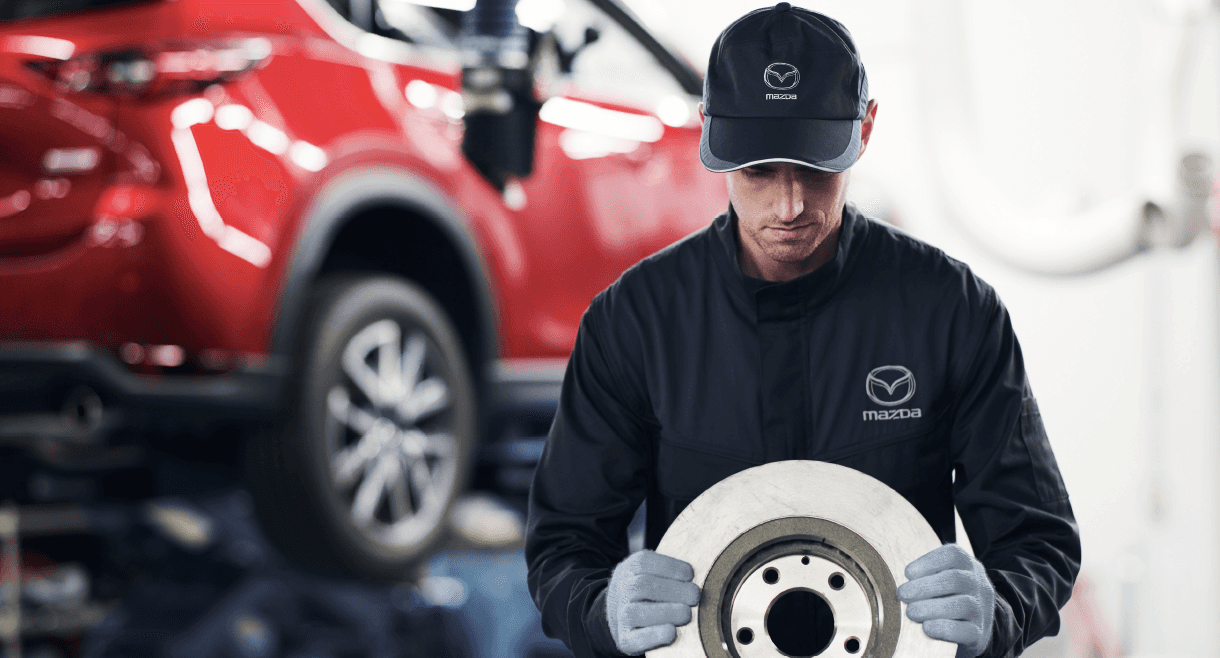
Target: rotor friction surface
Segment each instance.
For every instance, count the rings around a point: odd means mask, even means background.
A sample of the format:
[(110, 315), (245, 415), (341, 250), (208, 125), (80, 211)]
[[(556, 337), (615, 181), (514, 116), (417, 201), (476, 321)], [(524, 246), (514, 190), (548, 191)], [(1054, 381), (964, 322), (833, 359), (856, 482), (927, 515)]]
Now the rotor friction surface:
[[(751, 568), (750, 558), (776, 560), (787, 550), (799, 561), (811, 544), (864, 578), (871, 597), (870, 629), (861, 629), (853, 619), (851, 627), (837, 628), (825, 655), (843, 655), (844, 636), (871, 638), (870, 645), (846, 650), (849, 655), (876, 658), (953, 658), (955, 645), (926, 637), (920, 624), (905, 618), (905, 605), (898, 601), (893, 589), (907, 580), (903, 572), (908, 563), (942, 544), (921, 514), (902, 496), (878, 480), (850, 468), (822, 462), (793, 460), (766, 464), (737, 473), (706, 490), (677, 517), (660, 542), (657, 552), (690, 562), (695, 572), (694, 583), (702, 589), (702, 600), (691, 623), (679, 627), (673, 644), (648, 651), (647, 658), (732, 658), (741, 649), (750, 656), (785, 656), (769, 642), (747, 648), (729, 637), (746, 606), (758, 607), (758, 600), (738, 600), (739, 593), (727, 591), (743, 581), (740, 573)], [(785, 589), (780, 582), (771, 595), (748, 580), (740, 592), (758, 592), (766, 606), (772, 606)], [(819, 528), (823, 530), (776, 536), (775, 528)], [(816, 564), (819, 558), (813, 556), (807, 564)]]

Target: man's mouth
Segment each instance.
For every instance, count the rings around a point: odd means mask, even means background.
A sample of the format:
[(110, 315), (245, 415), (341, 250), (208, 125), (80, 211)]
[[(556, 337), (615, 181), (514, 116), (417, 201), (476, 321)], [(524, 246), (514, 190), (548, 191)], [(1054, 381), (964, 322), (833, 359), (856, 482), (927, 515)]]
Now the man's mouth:
[(769, 227), (774, 230), (786, 233), (792, 233), (808, 228), (814, 224), (809, 222), (808, 224), (792, 226), (787, 227), (779, 226)]

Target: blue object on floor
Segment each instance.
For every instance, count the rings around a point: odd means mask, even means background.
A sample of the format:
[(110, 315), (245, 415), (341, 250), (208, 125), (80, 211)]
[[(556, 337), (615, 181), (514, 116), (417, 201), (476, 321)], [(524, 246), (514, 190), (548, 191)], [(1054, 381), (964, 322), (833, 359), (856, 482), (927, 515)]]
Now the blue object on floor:
[(544, 636), (540, 616), (529, 594), (523, 551), (489, 549), (440, 552), (430, 558), (420, 583), (375, 584), (309, 574), (289, 563), (268, 543), (256, 521), (247, 493), (236, 489), (207, 495), (169, 497), (152, 501), (148, 514), (122, 539), (139, 557), (140, 574), (118, 606), (87, 635), (82, 647), (82, 658), (341, 658), (573, 658), (561, 642)]
[(466, 585), (465, 600), (455, 611), (461, 625), (466, 630), (472, 658), (558, 658), (573, 656), (559, 640), (548, 638), (543, 634), (540, 615), (528, 591), (526, 565), (522, 550), (444, 551), (434, 556), (429, 565), (428, 576), (436, 578), (451, 578)]
[(86, 635), (81, 651), (83, 658), (341, 658), (469, 658), (466, 626), (460, 625), (461, 605), (444, 607), (431, 604), (413, 584), (385, 585), (314, 575), (292, 566), (269, 545), (256, 524), (248, 496), (240, 490), (210, 496), (158, 500), (144, 523), (136, 524), (125, 541), (138, 551), (140, 573), (116, 608)]

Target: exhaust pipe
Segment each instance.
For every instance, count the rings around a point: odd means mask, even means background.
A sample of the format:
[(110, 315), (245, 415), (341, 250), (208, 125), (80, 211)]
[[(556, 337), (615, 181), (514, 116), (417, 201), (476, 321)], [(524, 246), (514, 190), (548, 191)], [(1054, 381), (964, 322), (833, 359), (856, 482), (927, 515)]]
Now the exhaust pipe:
[(85, 437), (87, 437), (101, 426), (103, 414), (103, 403), (95, 391), (89, 386), (81, 385), (70, 390), (64, 399), (60, 414), (61, 420), (66, 428)]

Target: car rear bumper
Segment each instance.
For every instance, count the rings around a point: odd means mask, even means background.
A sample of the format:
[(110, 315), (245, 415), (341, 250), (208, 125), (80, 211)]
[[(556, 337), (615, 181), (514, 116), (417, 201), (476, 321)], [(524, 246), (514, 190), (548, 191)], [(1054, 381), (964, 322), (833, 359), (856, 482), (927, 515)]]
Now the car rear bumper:
[(113, 354), (83, 341), (31, 343), (0, 343), (0, 439), (55, 438), (92, 442), (117, 429), (146, 427), (179, 428), (205, 427), (227, 422), (255, 421), (268, 418), (279, 406), (287, 366), (275, 357), (260, 365), (245, 364), (233, 372), (215, 375), (141, 375), (128, 371)]

